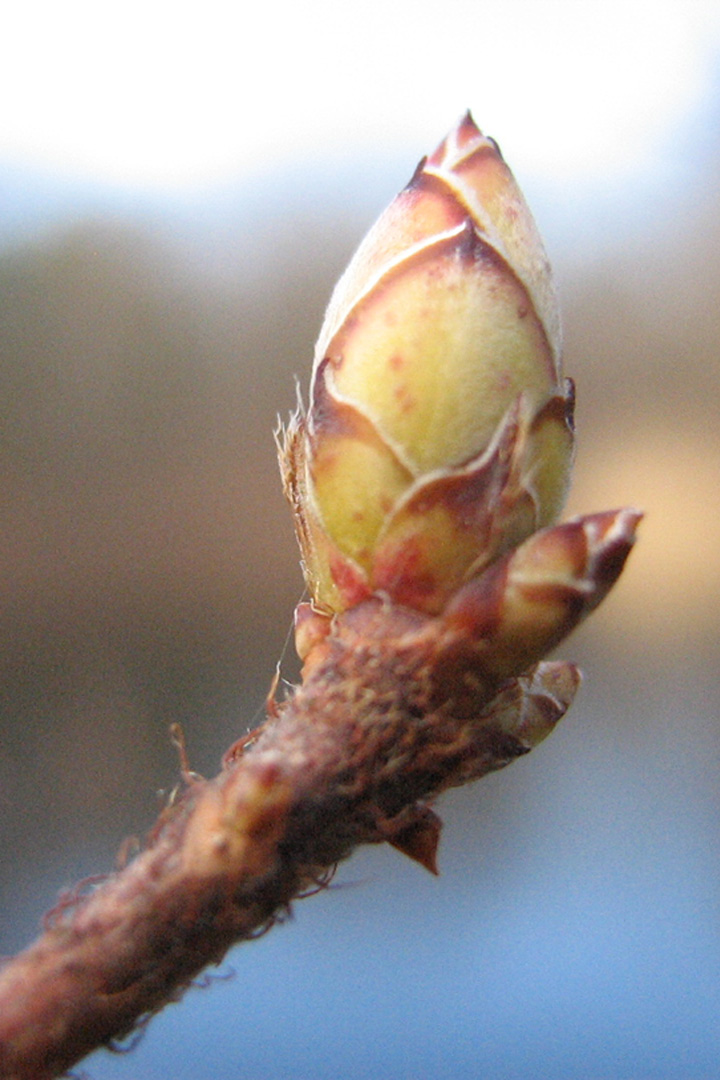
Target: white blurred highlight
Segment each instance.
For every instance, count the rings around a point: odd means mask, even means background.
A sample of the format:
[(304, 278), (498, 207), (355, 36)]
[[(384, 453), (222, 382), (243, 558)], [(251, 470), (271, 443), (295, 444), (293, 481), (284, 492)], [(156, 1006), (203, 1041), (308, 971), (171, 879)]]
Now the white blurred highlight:
[(6, 105), (0, 119), (0, 159), (127, 186), (181, 189), (201, 187), (304, 155), (396, 144), (404, 154), (430, 147), (469, 105), (482, 128), (499, 136), (516, 169), (557, 180), (620, 177), (648, 167), (666, 150), (670, 134), (710, 91), (720, 49), (720, 7), (714, 2), (602, 3), (452, 0), (440, 5), (423, 0), (369, 0), (353, 6), (318, 0), (299, 5), (254, 5), (223, 2), (172, 4), (163, 0), (129, 0), (126, 4), (29, 0), (6, 10), (0, 47), (0, 92)]

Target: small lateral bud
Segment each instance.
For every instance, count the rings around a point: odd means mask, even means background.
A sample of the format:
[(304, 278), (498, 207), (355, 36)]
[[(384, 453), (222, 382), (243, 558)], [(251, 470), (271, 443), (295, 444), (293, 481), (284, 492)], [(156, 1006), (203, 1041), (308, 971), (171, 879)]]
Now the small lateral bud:
[(436, 701), (454, 700), (454, 710), (472, 714), (493, 688), (529, 669), (561, 641), (600, 603), (620, 575), (635, 540), (636, 528), (642, 516), (638, 511), (626, 509), (581, 517), (537, 533), (456, 592), (439, 619), (443, 627), (436, 663)]

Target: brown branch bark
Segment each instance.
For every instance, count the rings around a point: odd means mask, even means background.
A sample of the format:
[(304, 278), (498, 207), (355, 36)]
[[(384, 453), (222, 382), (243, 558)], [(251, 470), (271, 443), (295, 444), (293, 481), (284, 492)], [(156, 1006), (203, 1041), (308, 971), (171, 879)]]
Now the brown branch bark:
[(408, 648), (388, 648), (388, 626), (384, 636), (356, 650), (343, 643), (259, 732), (252, 745), (229, 754), (226, 768), (213, 780), (190, 779), (181, 797), (164, 812), (141, 855), (88, 896), (50, 915), (45, 933), (0, 973), (0, 1074), (4, 1080), (37, 1080), (58, 1075), (96, 1047), (128, 1032), (139, 1020), (173, 999), (207, 964), (219, 961), (230, 946), (261, 931), (301, 892), (316, 883), (360, 842), (431, 836), (435, 819), (416, 802), (446, 784), (500, 765), (528, 749), (514, 736), (505, 736), (497, 726), (469, 725), (437, 710), (418, 718), (428, 656)]
[[(208, 781), (187, 774), (183, 794), (161, 814), (142, 851), (125, 869), (107, 878), (96, 890), (59, 906), (48, 916), (44, 934), (0, 971), (0, 1077), (4, 1080), (44, 1080), (62, 1073), (89, 1052), (123, 1035), (179, 995), (205, 966), (219, 961), (230, 946), (267, 928), (299, 894), (322, 881), (359, 843), (389, 841), (433, 871), (440, 822), (426, 803), (443, 790), (503, 766), (541, 740), (568, 707), (580, 676), (570, 663), (533, 663), (597, 604), (618, 575), (629, 549), (638, 515), (623, 511), (580, 520), (539, 534), (460, 591), (441, 616), (431, 618), (373, 597), (330, 621), (308, 622), (301, 633), (307, 652), (302, 684), (284, 704), (271, 706), (267, 723), (228, 751), (221, 774)], [(539, 556), (551, 565), (550, 577), (538, 574)]]

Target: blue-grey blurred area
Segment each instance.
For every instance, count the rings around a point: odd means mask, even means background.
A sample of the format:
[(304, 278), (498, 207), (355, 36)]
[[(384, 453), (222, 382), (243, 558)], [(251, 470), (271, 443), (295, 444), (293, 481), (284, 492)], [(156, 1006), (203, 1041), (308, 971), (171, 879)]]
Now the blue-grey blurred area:
[[(195, 989), (153, 1021), (130, 1056), (98, 1053), (86, 1065), (94, 1080), (296, 1080), (457, 1080), (711, 1080), (720, 1071), (720, 691), (718, 684), (720, 485), (720, 147), (716, 112), (702, 117), (675, 149), (683, 165), (668, 183), (598, 192), (596, 200), (523, 182), (556, 268), (566, 327), (566, 371), (577, 379), (579, 447), (571, 513), (634, 503), (647, 511), (641, 540), (614, 595), (559, 651), (582, 664), (587, 679), (573, 710), (545, 744), (507, 770), (441, 800), (445, 824), (437, 881), (389, 847), (363, 850), (341, 867), (331, 889), (295, 905), (292, 917), (259, 941), (233, 950), (208, 989)], [(330, 289), (361, 235), (416, 164), (383, 152), (374, 161), (326, 160), (191, 199), (140, 201), (111, 192), (54, 187), (51, 177), (5, 173), (0, 220), (0, 499), (0, 952), (11, 953), (27, 943), (60, 890), (82, 877), (111, 869), (124, 838), (146, 831), (179, 773), (168, 725), (183, 724), (192, 768), (211, 775), (228, 744), (256, 719), (280, 655), (287, 680), (298, 675), (286, 637), (302, 586), (289, 512), (283, 502), (272, 440), (276, 419), (295, 404), (295, 376), (306, 385), (314, 341)]]

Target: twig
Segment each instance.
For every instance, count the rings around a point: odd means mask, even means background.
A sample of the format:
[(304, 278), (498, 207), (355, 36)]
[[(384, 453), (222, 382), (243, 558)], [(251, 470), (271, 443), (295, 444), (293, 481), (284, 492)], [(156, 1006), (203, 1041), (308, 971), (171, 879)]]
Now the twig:
[(280, 442), (284, 487), (292, 505), (310, 595), (319, 609), (299, 606), (295, 642), (304, 661), (302, 686), (281, 706), (270, 700), (267, 723), (229, 749), (221, 775), (208, 782), (191, 773), (180, 741), (183, 794), (164, 811), (137, 859), (86, 895), (80, 887), (50, 913), (44, 935), (0, 973), (0, 1079), (49, 1080), (99, 1046), (127, 1034), (180, 994), (207, 964), (219, 961), (232, 944), (259, 934), (360, 843), (388, 841), (434, 873), (440, 822), (427, 803), (443, 790), (503, 766), (544, 738), (572, 701), (580, 677), (572, 664), (539, 662), (605, 595), (623, 568), (640, 515), (632, 509), (596, 514), (536, 532), (559, 514), (573, 453), (573, 386), (561, 376), (557, 312), (545, 254), (524, 201), (495, 144), (483, 137), (468, 114), (417, 171), (362, 245), (332, 298), (317, 348), (307, 414), (300, 405)]
[[(182, 795), (162, 813), (141, 855), (90, 893), (50, 913), (44, 934), (0, 972), (0, 1076), (5, 1080), (40, 1080), (59, 1075), (92, 1050), (126, 1034), (181, 993), (207, 964), (219, 962), (231, 944), (257, 936), (287, 910), (292, 899), (322, 880), (358, 843), (388, 840), (433, 870), (440, 823), (424, 801), (439, 791), (500, 767), (530, 748), (541, 723), (546, 731), (564, 711), (578, 681), (570, 665), (541, 665), (533, 676), (507, 682), (497, 697), (497, 679), (486, 680), (471, 715), (454, 713), (443, 674), (449, 661), (447, 628), (438, 621), (372, 600), (337, 621), (334, 631), (306, 665), (304, 684), (259, 730), (229, 750), (222, 773), (208, 782), (188, 774)], [(523, 708), (528, 739), (521, 724), (511, 733), (505, 721)], [(484, 715), (477, 703), (494, 698), (493, 708)]]

